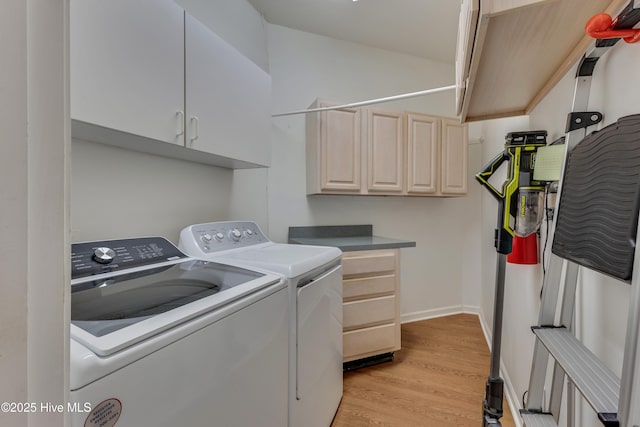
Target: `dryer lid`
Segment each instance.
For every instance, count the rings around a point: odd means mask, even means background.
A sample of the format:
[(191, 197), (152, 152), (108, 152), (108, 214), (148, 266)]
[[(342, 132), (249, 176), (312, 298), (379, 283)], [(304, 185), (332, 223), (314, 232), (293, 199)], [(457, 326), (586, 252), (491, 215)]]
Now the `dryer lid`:
[(254, 267), (281, 274), (288, 278), (296, 278), (306, 274), (313, 270), (323, 267), (339, 259), (342, 253), (338, 248), (330, 247), (272, 243), (229, 251), (211, 256), (210, 259), (242, 265)]

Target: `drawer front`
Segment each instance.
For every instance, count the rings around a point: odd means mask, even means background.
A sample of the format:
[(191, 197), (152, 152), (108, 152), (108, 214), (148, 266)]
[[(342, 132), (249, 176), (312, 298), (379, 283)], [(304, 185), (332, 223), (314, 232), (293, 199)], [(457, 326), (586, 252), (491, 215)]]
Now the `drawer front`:
[(343, 355), (345, 360), (350, 358), (355, 359), (355, 356), (367, 357), (371, 355), (393, 351), (395, 350), (395, 340), (397, 325), (393, 324), (389, 324), (343, 333)]
[(385, 275), (383, 276), (365, 277), (361, 278), (347, 279), (343, 280), (343, 297), (345, 301), (352, 299), (385, 294), (391, 294), (395, 292), (396, 288), (396, 275)]
[(394, 322), (395, 318), (395, 296), (387, 296), (382, 297), (343, 303), (343, 326), (344, 330), (364, 327), (378, 324)]
[(370, 255), (346, 256), (343, 257), (343, 276), (390, 272), (394, 272), (396, 268), (396, 253), (391, 251), (387, 252), (373, 253)]

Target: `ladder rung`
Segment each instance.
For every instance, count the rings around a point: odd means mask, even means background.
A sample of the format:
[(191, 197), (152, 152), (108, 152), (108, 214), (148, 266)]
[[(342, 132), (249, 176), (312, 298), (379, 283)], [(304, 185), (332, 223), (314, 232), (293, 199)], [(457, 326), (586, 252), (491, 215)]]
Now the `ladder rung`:
[(535, 327), (531, 329), (564, 371), (570, 380), (598, 414), (616, 414), (620, 390), (620, 379), (608, 368), (569, 331), (564, 327)]
[(554, 417), (550, 414), (544, 413), (536, 413), (521, 411), (521, 416), (524, 423), (525, 427), (557, 427)]

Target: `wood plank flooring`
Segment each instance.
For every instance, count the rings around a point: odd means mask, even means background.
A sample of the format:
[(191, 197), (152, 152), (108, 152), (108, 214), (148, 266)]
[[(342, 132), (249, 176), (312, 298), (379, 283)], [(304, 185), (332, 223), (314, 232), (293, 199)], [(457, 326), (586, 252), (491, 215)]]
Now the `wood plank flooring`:
[[(345, 373), (343, 399), (331, 427), (385, 426), (394, 427), (450, 427), (482, 427), (482, 403), (490, 362), (490, 354), (477, 316), (464, 314), (410, 323), (402, 325), (402, 350), (396, 352), (394, 361)], [(505, 398), (504, 416), (501, 420), (503, 427), (515, 427), (514, 422)]]

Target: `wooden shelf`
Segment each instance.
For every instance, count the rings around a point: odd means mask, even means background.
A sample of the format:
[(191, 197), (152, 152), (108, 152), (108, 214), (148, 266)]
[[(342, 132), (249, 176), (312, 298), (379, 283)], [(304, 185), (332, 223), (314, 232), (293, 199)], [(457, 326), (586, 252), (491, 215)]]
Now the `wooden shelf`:
[(608, 13), (615, 17), (630, 0), (597, 0), (587, 2), (583, 0), (483, 0), (479, 6), (478, 0), (464, 1), (460, 32), (456, 68), (458, 86), (457, 97), (458, 112), (464, 122), (528, 114), (579, 59), (594, 41), (584, 33), (584, 27), (589, 18), (598, 13)]

